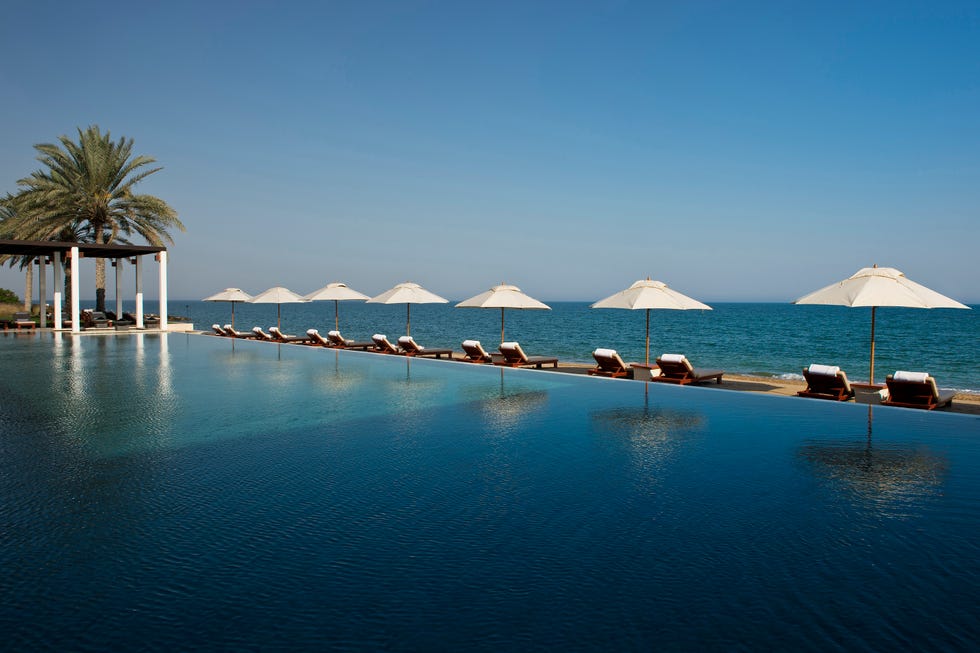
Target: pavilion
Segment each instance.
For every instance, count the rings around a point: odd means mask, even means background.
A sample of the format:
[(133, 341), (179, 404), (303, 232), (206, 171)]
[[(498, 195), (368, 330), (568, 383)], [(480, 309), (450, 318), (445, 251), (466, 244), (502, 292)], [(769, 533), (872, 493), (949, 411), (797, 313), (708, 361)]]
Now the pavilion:
[(81, 317), (79, 291), (79, 259), (83, 257), (111, 259), (116, 271), (116, 314), (122, 315), (122, 298), (118, 290), (121, 286), (123, 262), (128, 261), (135, 267), (136, 277), (135, 302), (136, 329), (144, 328), (143, 319), (142, 256), (153, 254), (159, 265), (159, 300), (160, 330), (168, 330), (167, 313), (167, 251), (166, 247), (111, 244), (97, 244), (51, 241), (0, 240), (0, 255), (27, 256), (36, 257), (40, 268), (39, 281), (40, 325), (43, 329), (48, 325), (44, 305), (47, 301), (47, 264), (51, 263), (53, 267), (53, 296), (52, 300), (54, 328), (61, 328), (63, 296), (62, 287), (62, 267), (67, 259), (71, 274), (71, 332), (76, 333), (81, 331)]

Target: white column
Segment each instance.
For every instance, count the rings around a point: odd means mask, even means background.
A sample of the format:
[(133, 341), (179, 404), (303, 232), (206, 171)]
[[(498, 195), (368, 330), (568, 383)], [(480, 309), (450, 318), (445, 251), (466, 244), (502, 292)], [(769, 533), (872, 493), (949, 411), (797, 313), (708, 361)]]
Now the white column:
[(136, 319), (136, 328), (140, 329), (144, 328), (143, 313), (142, 269), (142, 256), (136, 256), (136, 295), (135, 299), (136, 303), (135, 311)]
[(71, 291), (72, 332), (76, 333), (80, 332), (80, 309), (79, 286), (79, 248), (75, 246), (70, 249)]
[(122, 278), (123, 258), (117, 258), (115, 261), (116, 276), (115, 274), (116, 308), (115, 312), (118, 320), (122, 320), (123, 307), (122, 296)]
[(53, 268), (54, 288), (53, 297), (54, 323), (53, 328), (58, 329), (62, 328), (63, 275), (62, 266), (62, 252), (55, 252), (53, 255)]
[(168, 311), (167, 282), (167, 251), (160, 251), (157, 256), (159, 263), (159, 297), (160, 329), (164, 331), (168, 330), (168, 323), (167, 319)]
[(47, 267), (46, 256), (42, 255), (40, 258), (39, 273), (39, 290), (40, 320), (39, 324), (40, 328), (47, 328), (46, 308), (47, 292), (47, 285), (46, 281)]

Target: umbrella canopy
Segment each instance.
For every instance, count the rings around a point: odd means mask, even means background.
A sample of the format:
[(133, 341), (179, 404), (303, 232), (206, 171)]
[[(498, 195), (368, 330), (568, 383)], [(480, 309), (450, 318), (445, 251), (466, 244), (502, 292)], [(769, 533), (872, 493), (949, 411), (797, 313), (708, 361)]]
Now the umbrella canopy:
[(711, 307), (674, 290), (662, 282), (648, 279), (638, 280), (628, 288), (592, 304), (590, 308), (607, 309), (646, 310), (646, 355), (645, 362), (649, 365), (649, 326), (650, 310), (658, 309), (681, 310), (712, 310)]
[(232, 309), (231, 325), (234, 327), (234, 306), (236, 302), (245, 302), (251, 300), (252, 296), (238, 288), (227, 288), (222, 291), (205, 298), (201, 301), (222, 302), (230, 302)]
[(281, 303), (302, 303), (311, 301), (283, 287), (273, 287), (251, 298), (248, 303), (265, 303), (270, 304), (275, 303), (277, 306), (277, 328), (281, 328)]
[(338, 282), (332, 282), (321, 288), (304, 296), (305, 299), (312, 301), (329, 301), (331, 300), (335, 302), (335, 329), (339, 330), (339, 301), (357, 300), (364, 301), (369, 300), (368, 296), (349, 288), (346, 284)]
[(448, 303), (448, 300), (426, 290), (416, 283), (406, 282), (397, 285), (385, 292), (368, 300), (367, 303), (395, 304), (405, 303), (407, 307), (407, 314), (406, 335), (410, 335), (410, 304), (439, 303)]
[(549, 306), (525, 294), (517, 286), (502, 284), (493, 287), (489, 290), (456, 304), (456, 308), (499, 308), (501, 312), (501, 343), (505, 341), (504, 332), (505, 334), (504, 312), (505, 308), (519, 309), (550, 310)]
[(841, 305), (851, 307), (871, 307), (871, 338), (869, 383), (874, 385), (875, 321), (876, 307), (883, 306), (917, 308), (950, 308), (969, 309), (969, 307), (910, 280), (901, 272), (894, 268), (880, 268), (876, 265), (869, 268), (862, 268), (849, 278), (825, 287), (798, 299), (793, 303), (802, 304)]

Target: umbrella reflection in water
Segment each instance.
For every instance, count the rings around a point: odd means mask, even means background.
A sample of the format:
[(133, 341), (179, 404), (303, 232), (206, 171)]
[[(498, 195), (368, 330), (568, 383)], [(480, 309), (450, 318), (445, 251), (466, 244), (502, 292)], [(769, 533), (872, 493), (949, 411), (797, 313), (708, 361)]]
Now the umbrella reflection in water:
[(864, 504), (882, 512), (898, 516), (928, 497), (939, 496), (949, 464), (945, 457), (930, 450), (922, 444), (894, 442), (872, 442), (873, 407), (868, 405), (867, 433), (858, 438), (830, 438), (810, 441), (799, 448), (798, 454), (820, 477), (830, 481)]

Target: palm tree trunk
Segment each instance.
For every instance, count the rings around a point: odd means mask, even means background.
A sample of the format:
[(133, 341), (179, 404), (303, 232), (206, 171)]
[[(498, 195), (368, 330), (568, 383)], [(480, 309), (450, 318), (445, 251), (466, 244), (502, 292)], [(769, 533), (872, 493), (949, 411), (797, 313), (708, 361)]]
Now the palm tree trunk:
[(25, 277), (25, 290), (23, 304), (24, 311), (30, 313), (32, 306), (33, 284), (33, 261), (31, 261), (26, 268)]
[(70, 265), (64, 265), (64, 301), (63, 310), (65, 313), (70, 315), (72, 301), (71, 286), (72, 288), (71, 277), (71, 269)]
[[(105, 312), (106, 283), (105, 258), (96, 258), (96, 306), (95, 311)], [(103, 226), (96, 223), (94, 231), (94, 239), (96, 243), (103, 244)]]

